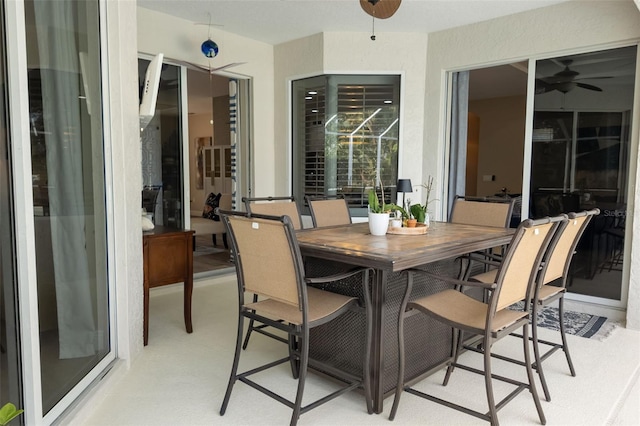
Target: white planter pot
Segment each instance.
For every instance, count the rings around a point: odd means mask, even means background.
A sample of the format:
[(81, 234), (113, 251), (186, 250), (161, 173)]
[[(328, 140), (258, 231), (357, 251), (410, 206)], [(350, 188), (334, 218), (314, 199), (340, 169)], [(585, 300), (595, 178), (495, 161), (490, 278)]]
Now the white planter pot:
[(369, 212), (368, 216), (370, 233), (377, 236), (381, 236), (386, 235), (389, 224), (390, 217), (388, 213), (373, 213)]

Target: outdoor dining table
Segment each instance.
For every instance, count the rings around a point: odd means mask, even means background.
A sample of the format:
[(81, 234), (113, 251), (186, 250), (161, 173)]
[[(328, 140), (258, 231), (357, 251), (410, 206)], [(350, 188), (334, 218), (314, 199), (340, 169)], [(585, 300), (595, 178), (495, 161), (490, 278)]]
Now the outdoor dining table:
[[(432, 221), (427, 233), (423, 235), (396, 235), (374, 236), (370, 234), (367, 222), (297, 231), (297, 238), (304, 258), (308, 276), (319, 276), (350, 269), (356, 266), (373, 268), (370, 280), (373, 322), (370, 375), (372, 387), (374, 412), (382, 413), (384, 398), (394, 392), (397, 381), (397, 324), (399, 308), (406, 283), (406, 276), (402, 271), (413, 267), (453, 276), (460, 270), (454, 259), (464, 254), (510, 243), (514, 229), (467, 225)], [(311, 336), (311, 357), (329, 360), (340, 368), (359, 375), (362, 368), (362, 354), (364, 350), (365, 321), (364, 313), (355, 313), (315, 329)], [(413, 316), (406, 321), (405, 332), (415, 337), (408, 341), (416, 343), (405, 348), (407, 362), (405, 380), (416, 380), (438, 370), (451, 357), (452, 329), (426, 316)], [(341, 283), (327, 290), (354, 296), (362, 297), (362, 283)], [(414, 296), (433, 293), (446, 288), (447, 284), (432, 279), (427, 285), (414, 285)]]

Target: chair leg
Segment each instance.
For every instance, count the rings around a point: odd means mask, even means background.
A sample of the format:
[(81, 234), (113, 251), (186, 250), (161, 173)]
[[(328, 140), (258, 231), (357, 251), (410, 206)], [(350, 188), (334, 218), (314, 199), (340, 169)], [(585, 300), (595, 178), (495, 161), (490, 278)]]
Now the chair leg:
[(227, 239), (227, 235), (228, 234), (224, 233), (222, 235), (223, 244), (225, 249), (229, 249)]
[(404, 345), (404, 319), (403, 310), (401, 310), (398, 326), (398, 371), (396, 391), (391, 411), (389, 416), (389, 420), (394, 420), (400, 400), (401, 395), (404, 389), (405, 350)]
[(540, 348), (539, 348), (537, 323), (538, 303), (533, 303), (532, 312), (532, 318), (531, 325), (533, 346), (535, 362), (535, 368), (540, 378), (541, 383), (546, 400), (549, 401), (551, 400), (549, 391), (544, 374), (543, 369), (542, 362), (540, 356)]
[(291, 334), (289, 334), (288, 339), (288, 346), (290, 359), (290, 363), (292, 374), (293, 379), (299, 379), (300, 365), (300, 360), (296, 358), (297, 349), (298, 351), (298, 346), (296, 338)]
[(443, 386), (447, 386), (449, 380), (452, 373), (454, 369), (454, 364), (457, 363), (458, 359), (463, 343), (463, 332), (454, 328), (454, 335), (453, 339), (454, 343), (453, 349), (452, 360), (449, 364), (443, 382)]
[[(252, 332), (254, 328), (254, 320), (250, 319), (243, 345), (242, 344), (242, 349), (245, 350), (249, 342), (249, 339)], [(253, 298), (253, 303), (256, 303), (258, 300), (258, 295), (254, 293)]]
[(546, 419), (544, 414), (542, 408), (538, 394), (536, 384), (534, 379), (533, 370), (531, 364), (531, 359), (529, 349), (529, 337), (528, 326), (525, 324), (523, 327), (523, 344), (525, 363), (527, 374), (530, 392), (534, 400), (539, 417), (540, 423), (545, 426), (546, 422)]
[(221, 416), (225, 414), (231, 394), (234, 385), (237, 379), (237, 373), (239, 361), (241, 350), (241, 346), (243, 330), (244, 317), (240, 314), (238, 322), (238, 327), (234, 359), (227, 388), (220, 411)]
[(290, 426), (295, 426), (299, 418), (301, 410), (303, 394), (307, 371), (309, 352), (309, 331), (307, 327), (303, 332), (301, 337), (297, 340), (300, 346), (300, 366), (297, 391), (293, 411), (292, 417), (290, 422)]
[(576, 374), (570, 355), (565, 332), (564, 313), (564, 297), (559, 298), (559, 325), (563, 348), (571, 374), (575, 378)]
[(484, 358), (484, 370), (485, 388), (489, 411), (488, 414), (490, 418), (490, 422), (492, 426), (497, 426), (499, 424), (493, 391), (491, 372), (491, 350), (492, 342), (490, 341), (490, 337), (485, 335), (483, 344), (484, 348), (483, 352)]

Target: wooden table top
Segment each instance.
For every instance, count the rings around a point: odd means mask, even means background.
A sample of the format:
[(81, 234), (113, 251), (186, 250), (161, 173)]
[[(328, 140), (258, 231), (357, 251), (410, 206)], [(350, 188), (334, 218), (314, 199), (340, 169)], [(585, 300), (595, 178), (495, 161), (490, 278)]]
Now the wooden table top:
[(369, 233), (368, 223), (360, 223), (331, 227), (301, 230), (297, 232), (297, 238), (303, 255), (338, 261), (355, 265), (389, 270), (394, 272), (457, 256), (478, 250), (482, 250), (509, 243), (516, 229), (466, 225), (431, 221), (431, 225), (426, 235), (396, 235), (374, 236)]
[(178, 228), (170, 227), (166, 227), (161, 225), (157, 225), (151, 230), (142, 232), (143, 237), (158, 237), (164, 235), (172, 234), (177, 233), (189, 233), (194, 234), (194, 230)]

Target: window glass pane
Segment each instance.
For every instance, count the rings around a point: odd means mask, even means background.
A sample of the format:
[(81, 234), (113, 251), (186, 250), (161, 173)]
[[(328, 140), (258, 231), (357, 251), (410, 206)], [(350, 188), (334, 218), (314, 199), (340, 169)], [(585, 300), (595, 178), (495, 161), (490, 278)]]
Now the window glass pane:
[(366, 215), (368, 188), (384, 184), (387, 201), (395, 200), (395, 186), (397, 179), (399, 116), (399, 76), (350, 76), (330, 75), (301, 80), (293, 82), (294, 101), (293, 105), (294, 141), (294, 195), (301, 201), (305, 196), (342, 195), (347, 199), (353, 215)]
[(592, 220), (580, 243), (572, 264), (568, 291), (620, 301), (626, 225), (630, 140), (637, 46), (627, 47), (543, 60), (536, 63), (536, 86), (531, 177), (531, 218), (599, 207), (601, 214)]
[[(17, 293), (17, 283), (15, 273), (15, 241), (13, 217), (13, 203), (11, 189), (12, 173), (9, 154), (10, 146), (8, 127), (6, 58), (5, 53), (4, 4), (0, 4), (0, 33), (2, 37), (0, 44), (0, 80), (2, 87), (0, 94), (0, 263), (0, 406), (10, 402), (22, 408), (21, 362), (18, 332), (19, 328), (19, 320), (16, 308), (18, 304)], [(24, 419), (20, 418), (13, 422), (18, 423)]]
[[(180, 67), (163, 63), (162, 68), (155, 113), (149, 124), (141, 132), (142, 148), (142, 178), (144, 187), (161, 188), (153, 214), (155, 224), (165, 226), (181, 228), (184, 224), (182, 201), (183, 188), (182, 181), (182, 144), (180, 86)], [(145, 74), (150, 61), (139, 58), (138, 62), (140, 94), (142, 94)]]
[(76, 1), (25, 1), (28, 52), (29, 96), (34, 202), (34, 212), (43, 411), (47, 412), (110, 352), (104, 161), (100, 76), (99, 7), (98, 0)]

